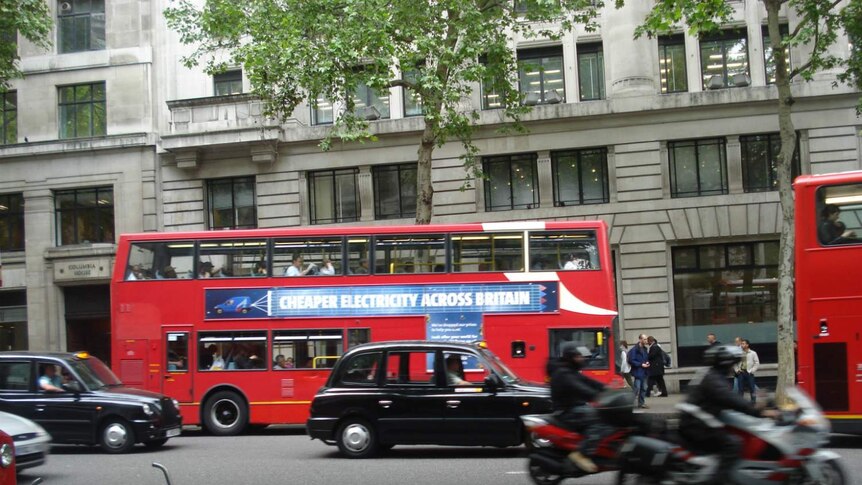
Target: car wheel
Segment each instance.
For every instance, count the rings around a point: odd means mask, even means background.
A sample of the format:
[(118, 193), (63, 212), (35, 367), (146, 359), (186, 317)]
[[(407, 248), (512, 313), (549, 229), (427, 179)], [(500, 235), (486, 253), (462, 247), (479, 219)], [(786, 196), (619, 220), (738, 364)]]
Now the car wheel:
[(168, 440), (168, 438), (163, 438), (159, 439), (145, 442), (145, 446), (149, 449), (156, 449), (162, 447)]
[(116, 454), (127, 453), (135, 446), (135, 434), (129, 423), (124, 420), (117, 418), (113, 418), (106, 421), (101, 428), (99, 436), (99, 444), (103, 451), (107, 453)]
[(217, 314), (222, 314), (224, 310), (221, 308), (217, 308), (216, 311)]
[(373, 427), (365, 420), (358, 418), (348, 418), (338, 427), (337, 441), (337, 445), (341, 453), (350, 458), (366, 458), (372, 456), (376, 453), (378, 447), (376, 433)]
[(223, 436), (231, 436), (239, 434), (246, 428), (248, 417), (248, 411), (244, 401), (240, 396), (233, 392), (229, 391), (222, 391), (215, 394), (208, 399), (205, 406), (203, 419), (206, 429), (213, 434)]

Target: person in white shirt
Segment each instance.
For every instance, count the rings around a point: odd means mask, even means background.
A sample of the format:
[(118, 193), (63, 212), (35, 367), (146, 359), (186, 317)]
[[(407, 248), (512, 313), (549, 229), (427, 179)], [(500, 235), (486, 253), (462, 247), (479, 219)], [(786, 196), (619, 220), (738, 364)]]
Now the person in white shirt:
[(584, 251), (579, 251), (568, 254), (567, 261), (564, 266), (563, 270), (577, 270), (590, 269), (590, 264), (589, 257)]
[(331, 261), (331, 260), (328, 256), (324, 256), (323, 259), (322, 265), (319, 271), (319, 275), (335, 275), (336, 273), (334, 266)]
[(626, 381), (630, 388), (634, 389), (633, 379), (631, 375), (631, 367), (628, 361), (628, 344), (626, 340), (622, 340), (619, 347), (620, 351), (619, 364), (620, 373)]
[(309, 263), (303, 270), (303, 257), (300, 255), (295, 255), (293, 259), (293, 264), (287, 267), (285, 271), (285, 276), (304, 276), (313, 271), (316, 267), (313, 263)]
[(750, 343), (748, 339), (741, 339), (741, 346), (744, 355), (739, 363), (736, 367), (736, 374), (738, 385), (738, 392), (740, 396), (744, 395), (744, 389), (748, 386), (750, 393), (751, 404), (756, 402), (756, 393), (757, 389), (755, 375), (759, 367), (760, 362), (757, 353), (750, 348)]

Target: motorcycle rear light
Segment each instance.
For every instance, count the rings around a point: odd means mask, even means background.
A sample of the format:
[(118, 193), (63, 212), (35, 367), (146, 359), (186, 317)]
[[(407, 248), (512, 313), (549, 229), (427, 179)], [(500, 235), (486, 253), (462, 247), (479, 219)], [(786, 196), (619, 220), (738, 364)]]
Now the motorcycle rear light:
[(798, 455), (801, 456), (806, 457), (811, 455), (816, 451), (813, 449), (808, 448), (804, 448), (798, 451)]

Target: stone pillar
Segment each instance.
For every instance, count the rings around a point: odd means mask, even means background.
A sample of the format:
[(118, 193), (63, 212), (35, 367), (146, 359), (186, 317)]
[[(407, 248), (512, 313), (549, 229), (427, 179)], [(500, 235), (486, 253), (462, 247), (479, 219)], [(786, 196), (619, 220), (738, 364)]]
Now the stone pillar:
[(58, 350), (62, 348), (60, 329), (64, 320), (57, 310), (56, 289), (50, 276), (53, 272), (53, 267), (47, 265), (44, 255), (48, 248), (55, 246), (54, 235), (54, 219), (53, 194), (48, 188), (25, 192), (25, 224), (26, 244), (25, 263), (27, 294), (28, 347), (31, 349)]
[(741, 153), (741, 146), (739, 136), (727, 136), (726, 153), (726, 165), (728, 181), (728, 186), (729, 194), (740, 194), (744, 193)]
[(358, 181), (360, 201), (360, 221), (364, 221), (368, 222), (374, 220), (374, 201), (373, 182), (371, 170), (371, 166), (364, 165), (359, 167)]
[(553, 195), (553, 178), (551, 164), (550, 151), (544, 150), (537, 153), (537, 162), (539, 193), (539, 204), (541, 208), (550, 208), (554, 206)]
[(656, 78), (658, 72), (655, 42), (645, 37), (633, 40), (634, 29), (641, 24), (650, 10), (652, 2), (645, 0), (634, 0), (618, 10), (612, 2), (607, 2), (602, 12), (605, 62), (607, 75), (611, 82), (611, 92), (608, 98), (621, 97), (650, 96), (657, 93)]

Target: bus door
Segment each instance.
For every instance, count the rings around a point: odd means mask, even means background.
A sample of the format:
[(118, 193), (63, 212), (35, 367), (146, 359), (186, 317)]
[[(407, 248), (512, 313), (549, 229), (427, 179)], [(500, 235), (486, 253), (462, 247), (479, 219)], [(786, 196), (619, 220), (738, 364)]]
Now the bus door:
[(192, 389), (193, 385), (193, 380), (190, 363), (195, 361), (195, 357), (191, 354), (193, 346), (189, 345), (191, 334), (191, 326), (172, 326), (163, 328), (163, 349), (162, 362), (163, 376), (161, 392), (181, 402), (191, 402), (193, 395)]

